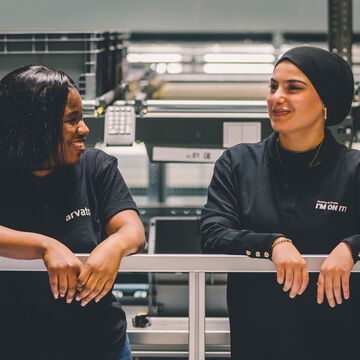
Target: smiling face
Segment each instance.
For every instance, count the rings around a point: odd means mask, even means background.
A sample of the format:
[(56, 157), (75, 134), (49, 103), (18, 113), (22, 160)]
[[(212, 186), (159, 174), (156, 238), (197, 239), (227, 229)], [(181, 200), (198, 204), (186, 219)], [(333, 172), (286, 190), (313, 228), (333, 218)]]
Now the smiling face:
[(62, 146), (59, 146), (59, 150), (60, 154), (59, 158), (61, 164), (66, 165), (77, 164), (80, 160), (80, 156), (85, 150), (85, 139), (89, 132), (89, 130), (82, 118), (82, 103), (81, 98), (78, 92), (75, 88), (71, 87), (69, 91), (62, 124), (63, 126), (63, 141)]
[(307, 77), (299, 68), (289, 61), (282, 61), (276, 67), (273, 74), (270, 85), (270, 91), (267, 98), (268, 110), (272, 128), (280, 134), (289, 135), (299, 132), (305, 134), (309, 131), (324, 132), (324, 106), (318, 94), (310, 81)]

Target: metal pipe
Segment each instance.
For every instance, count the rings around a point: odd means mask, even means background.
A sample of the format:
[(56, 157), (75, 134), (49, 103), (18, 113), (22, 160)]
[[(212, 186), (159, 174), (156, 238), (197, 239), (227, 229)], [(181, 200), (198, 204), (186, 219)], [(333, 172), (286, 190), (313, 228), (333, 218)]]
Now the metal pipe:
[(188, 335), (189, 339), (189, 360), (205, 360), (205, 272), (190, 272), (189, 275), (189, 331)]
[[(185, 272), (196, 271), (220, 273), (237, 272), (265, 272), (267, 273), (276, 271), (274, 264), (270, 261), (266, 259), (256, 259), (241, 255), (167, 255), (157, 254), (155, 255), (142, 254), (125, 257), (122, 261), (119, 272)], [(0, 271), (46, 271), (46, 267), (41, 259), (33, 260), (22, 260), (0, 257)], [(302, 255), (307, 263), (308, 272), (319, 272), (322, 262), (326, 259), (327, 255)], [(360, 261), (354, 265), (352, 272), (360, 272)], [(76, 254), (82, 262), (85, 262), (88, 254)]]

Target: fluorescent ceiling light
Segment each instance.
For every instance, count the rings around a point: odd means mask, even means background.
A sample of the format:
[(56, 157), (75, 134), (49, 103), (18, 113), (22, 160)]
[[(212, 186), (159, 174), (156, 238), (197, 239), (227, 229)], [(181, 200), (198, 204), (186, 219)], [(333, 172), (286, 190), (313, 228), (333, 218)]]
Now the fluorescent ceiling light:
[(173, 62), (178, 63), (176, 62), (181, 62), (183, 58), (181, 54), (169, 53), (158, 54), (154, 53), (143, 53), (141, 54), (137, 53), (127, 54), (127, 61), (130, 63), (155, 63), (164, 62), (169, 63)]
[(138, 45), (140, 46), (134, 45), (130, 45), (128, 48), (128, 53), (180, 53), (183, 51), (183, 47), (170, 45), (165, 45), (154, 44), (150, 45)]
[(273, 70), (273, 64), (206, 64), (202, 67), (205, 73), (214, 74), (272, 74)]
[(275, 59), (274, 55), (268, 54), (234, 54), (228, 53), (230, 54), (206, 54), (202, 57), (205, 62), (216, 63), (222, 63), (226, 62), (233, 63), (274, 63)]
[(156, 71), (161, 74), (165, 73), (167, 69), (167, 64), (165, 63), (158, 63), (156, 66)]
[(220, 44), (214, 44), (212, 47), (212, 51), (215, 52), (225, 52), (223, 51), (230, 52), (252, 53), (265, 53), (272, 54), (275, 50), (273, 45), (265, 44), (258, 44), (254, 45), (246, 44), (238, 44), (240, 43), (232, 44), (228, 44), (222, 43)]
[(178, 63), (171, 63), (167, 65), (167, 72), (171, 74), (177, 74), (182, 72), (183, 71), (183, 67), (182, 64)]

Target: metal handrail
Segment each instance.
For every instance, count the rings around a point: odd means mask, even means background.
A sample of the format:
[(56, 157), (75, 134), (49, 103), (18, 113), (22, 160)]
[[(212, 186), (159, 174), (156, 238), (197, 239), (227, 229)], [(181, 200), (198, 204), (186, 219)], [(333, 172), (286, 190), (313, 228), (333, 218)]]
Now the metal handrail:
[[(219, 273), (240, 272), (275, 272), (275, 267), (273, 263), (266, 259), (254, 259), (246, 256), (220, 255), (158, 255), (135, 255), (127, 257), (122, 260), (119, 272), (189, 272), (189, 331), (188, 335), (189, 341), (189, 360), (205, 360), (205, 272)], [(33, 260), (18, 260), (0, 257), (0, 271), (47, 271), (44, 263), (41, 259)], [(328, 255), (303, 255), (309, 272), (319, 272), (322, 263)], [(88, 254), (76, 254), (83, 263), (87, 260)], [(360, 272), (360, 262), (353, 267), (353, 272)]]
[[(266, 259), (255, 259), (240, 255), (190, 255), (174, 254), (164, 255), (158, 254), (154, 255), (143, 254), (130, 256), (123, 258), (118, 272), (213, 272), (217, 273), (240, 272), (275, 272), (275, 267), (273, 263)], [(0, 257), (0, 271), (47, 271), (44, 263), (41, 259), (31, 260), (22, 260)], [(308, 272), (319, 272), (322, 263), (328, 255), (302, 255), (307, 263)], [(75, 254), (84, 263), (89, 254)], [(360, 272), (360, 261), (353, 268), (352, 272)]]

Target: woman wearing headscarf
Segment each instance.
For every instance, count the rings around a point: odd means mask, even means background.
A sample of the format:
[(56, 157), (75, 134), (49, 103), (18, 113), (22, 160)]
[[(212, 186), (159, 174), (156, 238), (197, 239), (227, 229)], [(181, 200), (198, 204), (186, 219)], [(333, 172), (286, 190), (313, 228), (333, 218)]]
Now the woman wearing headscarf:
[[(231, 332), (231, 350), (233, 359), (325, 359), (345, 358), (356, 354), (356, 324), (360, 314), (360, 286), (355, 284), (356, 276), (350, 277), (352, 267), (360, 256), (360, 153), (337, 143), (327, 126), (341, 123), (350, 111), (354, 86), (351, 68), (341, 57), (319, 48), (303, 46), (288, 50), (276, 64), (272, 75), (267, 103), (273, 134), (258, 144), (239, 144), (225, 151), (216, 163), (208, 192), (208, 200), (202, 211), (201, 226), (203, 250), (208, 253), (240, 254), (256, 258), (272, 259), (277, 271), (277, 285), (272, 274), (229, 274), (227, 295)], [(302, 254), (328, 254), (318, 274), (309, 274)]]

